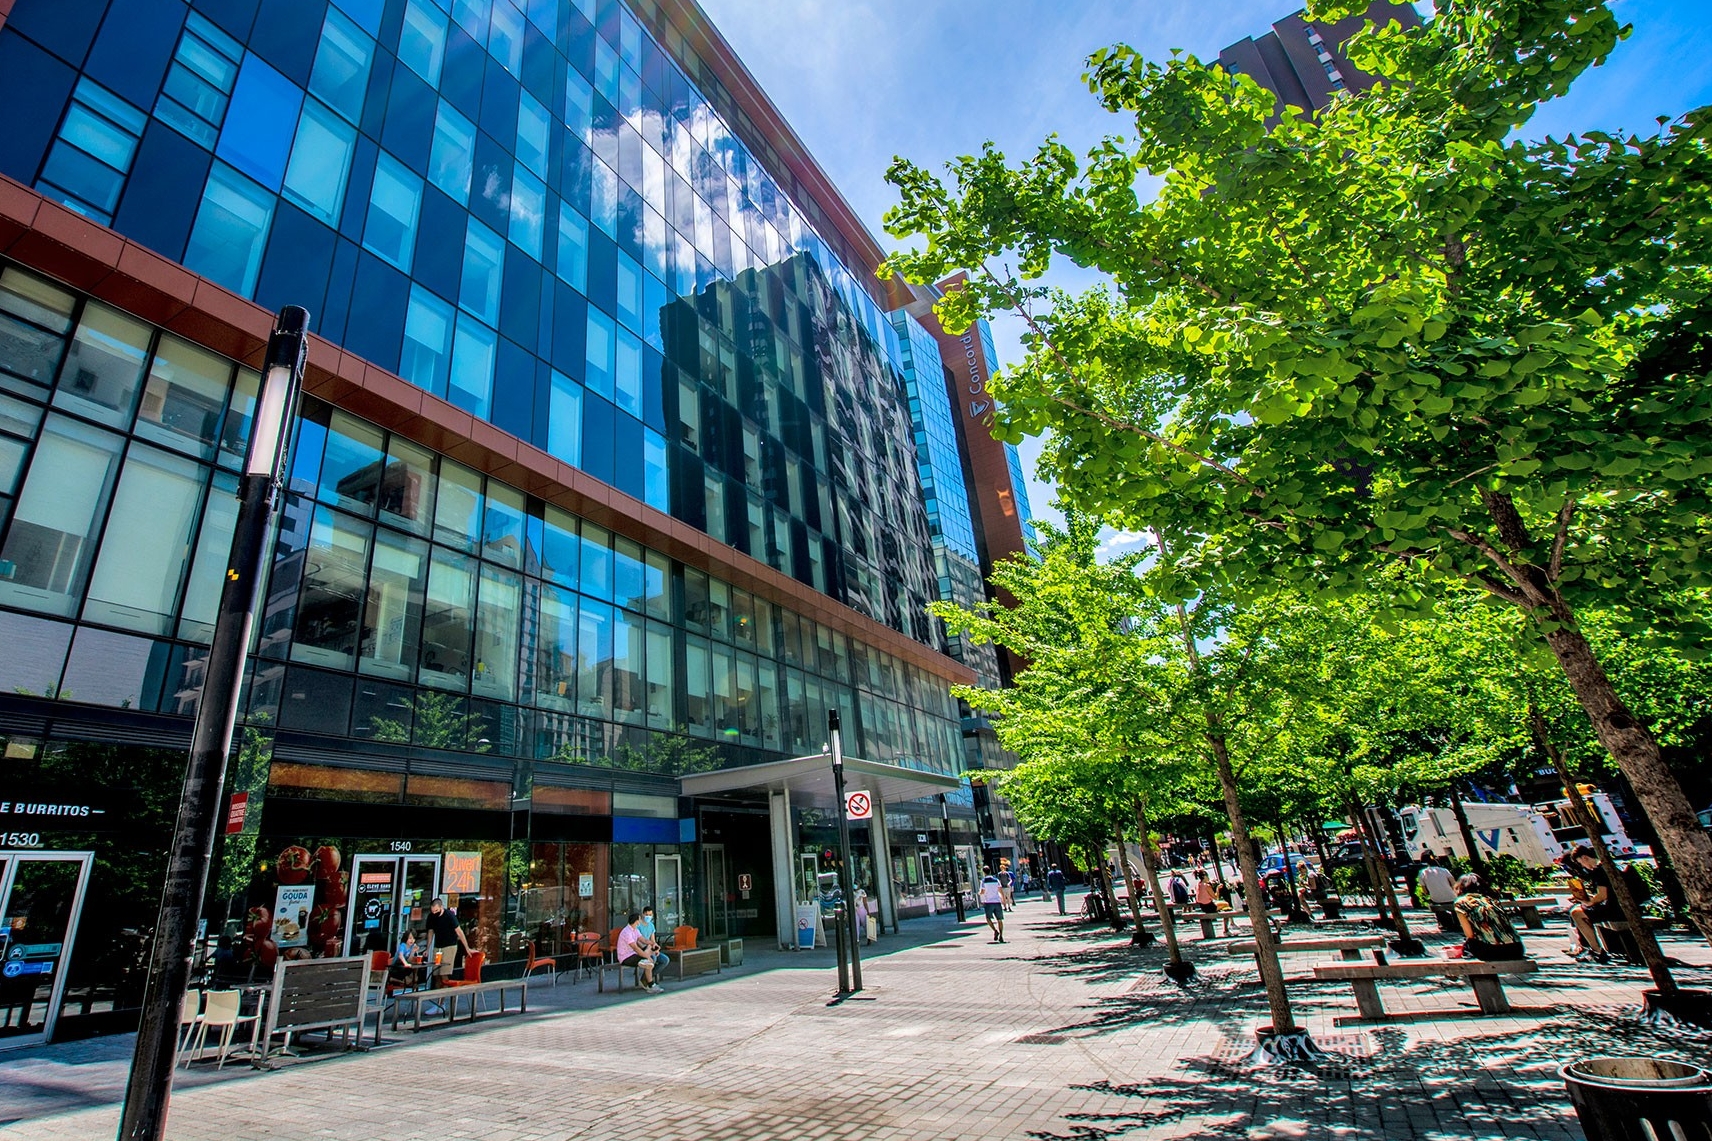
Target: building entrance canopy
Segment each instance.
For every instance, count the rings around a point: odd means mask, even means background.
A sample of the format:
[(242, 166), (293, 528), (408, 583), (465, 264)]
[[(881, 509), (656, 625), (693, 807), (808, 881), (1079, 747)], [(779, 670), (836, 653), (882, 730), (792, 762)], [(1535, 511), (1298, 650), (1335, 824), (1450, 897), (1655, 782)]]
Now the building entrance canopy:
[[(834, 808), (836, 799), (830, 754), (816, 754), (787, 760), (683, 776), (679, 779), (683, 796), (705, 796), (747, 790), (789, 793), (790, 802), (803, 807)], [(844, 760), (846, 790), (872, 792), (881, 803), (894, 803), (957, 790), (961, 784), (960, 778), (846, 756)]]

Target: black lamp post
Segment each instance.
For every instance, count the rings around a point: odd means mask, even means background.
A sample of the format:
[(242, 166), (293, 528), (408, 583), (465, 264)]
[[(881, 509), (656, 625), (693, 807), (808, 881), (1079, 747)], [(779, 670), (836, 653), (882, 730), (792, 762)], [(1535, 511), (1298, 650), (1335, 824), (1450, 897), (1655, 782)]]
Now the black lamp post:
[(207, 660), (150, 959), (140, 1024), (126, 1091), (118, 1141), (159, 1141), (163, 1138), (177, 1052), (180, 1004), (187, 989), (219, 817), (220, 801), (235, 724), (238, 699), (288, 433), (300, 390), (307, 346), (308, 311), (290, 305), (279, 312), (268, 346), (246, 464), (237, 495), (240, 502), (214, 633)]
[(950, 889), (959, 923), (966, 922), (966, 913), (961, 893), (959, 870), (950, 831), (950, 820), (947, 796), (943, 792), (939, 796), (942, 819), (942, 838), (945, 850), (950, 881)]
[(844, 915), (849, 934), (852, 993), (863, 990), (858, 948), (860, 940), (854, 908), (851, 847), (844, 779), (839, 710), (828, 710), (828, 726), (837, 805), (837, 827), (840, 846), (840, 884), (844, 902)]

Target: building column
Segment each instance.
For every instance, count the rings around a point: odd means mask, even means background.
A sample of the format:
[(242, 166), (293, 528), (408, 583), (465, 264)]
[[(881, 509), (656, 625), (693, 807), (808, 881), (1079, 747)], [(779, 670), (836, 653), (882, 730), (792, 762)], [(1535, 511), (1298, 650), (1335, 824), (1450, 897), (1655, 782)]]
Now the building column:
[(778, 939), (782, 949), (796, 948), (796, 926), (794, 880), (796, 855), (788, 789), (777, 789), (769, 792), (769, 815)]
[(876, 885), (880, 907), (880, 925), (882, 930), (889, 929), (895, 934), (899, 930), (894, 886), (892, 876), (890, 839), (885, 820), (885, 805), (877, 791), (872, 791), (871, 796), (873, 814), (870, 823), (870, 850), (874, 854)]

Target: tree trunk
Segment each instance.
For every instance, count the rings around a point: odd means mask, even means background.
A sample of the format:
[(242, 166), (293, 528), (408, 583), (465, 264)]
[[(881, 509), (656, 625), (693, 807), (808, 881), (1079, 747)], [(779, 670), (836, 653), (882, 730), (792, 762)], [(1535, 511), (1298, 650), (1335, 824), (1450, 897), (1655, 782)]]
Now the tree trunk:
[(1414, 941), (1395, 890), (1394, 877), (1385, 861), (1384, 850), (1377, 837), (1378, 830), (1365, 808), (1361, 807), (1358, 815), (1364, 830), (1364, 846), (1370, 846), (1374, 852), (1375, 868), (1380, 874), (1379, 878), (1390, 907), (1399, 944), (1406, 944)]
[(1314, 819), (1309, 822), (1309, 826), (1312, 830), (1311, 836), (1316, 850), (1321, 862), (1320, 867), (1329, 875), (1331, 864), (1325, 842), (1325, 834), (1324, 821), (1320, 819)]
[(1183, 962), (1175, 929), (1175, 916), (1164, 908), (1165, 900), (1153, 855), (1148, 824), (1143, 801), (1138, 798), (1135, 803), (1135, 815), (1140, 834), (1140, 854), (1150, 890), (1157, 903), (1162, 930), (1166, 941), (1170, 962), (1175, 965)]
[[(1134, 941), (1144, 945), (1151, 940), (1146, 937), (1142, 918), (1136, 879), (1129, 860), (1121, 820), (1113, 822), (1116, 826), (1118, 864), (1128, 886), (1128, 897), (1130, 910), (1135, 927)], [(1144, 846), (1146, 839), (1144, 833), (1143, 840)]]
[(1453, 780), (1448, 787), (1454, 816), (1464, 843), (1468, 851), (1472, 870), (1484, 877), (1486, 872), (1486, 861), (1479, 855), (1477, 840), (1467, 816), (1464, 804), (1456, 784)]
[(1208, 836), (1214, 873), (1218, 881), (1222, 886), (1227, 884), (1225, 873), (1222, 864), (1216, 831), (1209, 830)]
[(1257, 948), (1256, 959), (1265, 989), (1274, 1033), (1285, 1034), (1296, 1029), (1260, 884), (1253, 846), (1239, 799), (1239, 790), (1225, 739), (1221, 733), (1209, 731), (1207, 738), (1212, 751), (1230, 823), (1240, 873)]
[(1602, 822), (1594, 808), (1585, 801), (1560, 751), (1550, 738), (1544, 718), (1537, 705), (1530, 703), (1528, 713), (1533, 734), (1538, 745), (1552, 762), (1570, 801), (1572, 810), (1585, 831), (1608, 881), (1610, 891), (1622, 912), (1646, 967), (1661, 995), (1675, 992), (1677, 986), (1655, 936), (1646, 924), (1643, 914), (1603, 840)]
[(1363, 852), (1363, 863), (1369, 879), (1378, 920), (1382, 925), (1395, 926), (1388, 918), (1385, 893), (1382, 887), (1383, 865), (1369, 838), (1369, 831), (1364, 821), (1364, 808), (1353, 798), (1348, 801), (1347, 809), (1352, 823), (1358, 833)]
[(1095, 864), (1097, 868), (1097, 880), (1102, 898), (1105, 904), (1110, 922), (1114, 930), (1121, 931), (1125, 922), (1116, 902), (1115, 893), (1103, 854), (1103, 846), (1091, 849), (1099, 854)]

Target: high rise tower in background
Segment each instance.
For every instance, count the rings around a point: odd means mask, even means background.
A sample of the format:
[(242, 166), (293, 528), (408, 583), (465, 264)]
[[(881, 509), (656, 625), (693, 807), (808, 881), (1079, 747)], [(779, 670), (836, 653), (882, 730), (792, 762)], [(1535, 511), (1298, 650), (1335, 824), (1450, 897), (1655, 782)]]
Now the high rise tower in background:
[(1374, 77), (1356, 68), (1343, 53), (1345, 43), (1370, 20), (1381, 26), (1393, 19), (1405, 27), (1419, 26), (1421, 19), (1411, 4), (1372, 0), (1366, 12), (1332, 23), (1309, 23), (1301, 10), (1275, 22), (1270, 31), (1257, 38), (1245, 38), (1221, 50), (1217, 60), (1227, 71), (1245, 73), (1277, 95), (1279, 109), (1287, 105), (1313, 112), (1323, 109), (1339, 91), (1359, 92), (1373, 86)]
[(917, 320), (932, 297), (875, 280), (881, 249), (694, 0), (0, 0), (0, 645), (0, 794), (9, 833), (35, 838), (22, 886), (54, 952), (23, 1015), (0, 1027), (0, 1045), (125, 1027), (141, 992), (137, 973), (210, 635), (265, 336), (277, 307), (305, 305), (314, 317), (306, 390), (243, 708), (209, 934), (233, 942), (239, 973), (265, 973), (275, 960), (383, 948), (444, 893), (492, 961), (558, 952), (644, 902), (702, 937), (792, 940), (794, 902), (812, 891), (834, 819), (822, 776), (827, 711), (841, 710), (852, 778), (881, 801), (855, 858), (885, 922), (929, 909), (948, 868), (935, 793), (959, 802), (949, 836), (963, 870), (1022, 841), (959, 781), (979, 734), (947, 687), (1008, 676), (990, 650), (950, 645), (924, 608), (933, 599), (979, 600), (991, 559), (1021, 547), (1028, 514), (1019, 469), (980, 425), (991, 338), (945, 339)]

